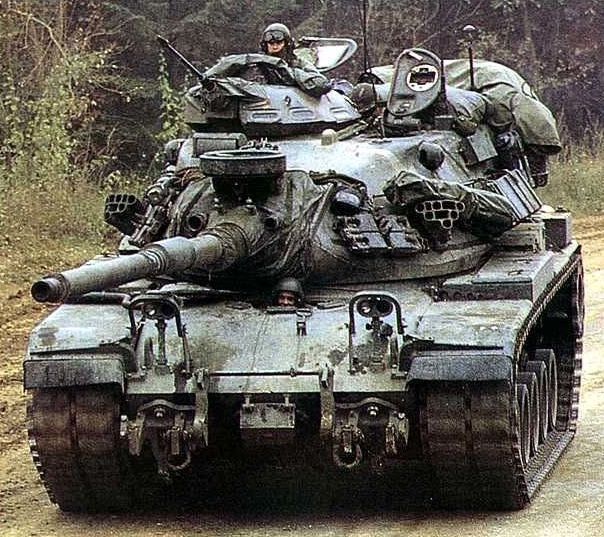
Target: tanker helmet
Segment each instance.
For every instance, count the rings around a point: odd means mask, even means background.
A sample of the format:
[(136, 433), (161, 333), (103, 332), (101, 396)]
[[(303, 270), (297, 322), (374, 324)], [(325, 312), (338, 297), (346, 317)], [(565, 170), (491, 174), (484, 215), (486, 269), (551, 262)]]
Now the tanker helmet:
[(267, 43), (285, 42), (285, 48), (288, 52), (292, 48), (293, 42), (289, 28), (285, 25), (281, 23), (272, 23), (265, 28), (263, 32), (260, 45), (261, 49), (264, 53), (267, 53)]

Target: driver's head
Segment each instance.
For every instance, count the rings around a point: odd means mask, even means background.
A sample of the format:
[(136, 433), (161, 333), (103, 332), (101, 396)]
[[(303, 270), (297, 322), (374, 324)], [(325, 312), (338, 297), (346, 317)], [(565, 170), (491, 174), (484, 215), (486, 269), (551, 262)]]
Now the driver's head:
[(289, 52), (293, 44), (290, 30), (283, 23), (273, 23), (268, 25), (263, 32), (260, 46), (262, 51), (266, 54), (274, 56), (285, 57)]
[(304, 294), (302, 286), (299, 280), (295, 278), (284, 278), (278, 282), (273, 289), (273, 304), (277, 306), (300, 306), (304, 301)]

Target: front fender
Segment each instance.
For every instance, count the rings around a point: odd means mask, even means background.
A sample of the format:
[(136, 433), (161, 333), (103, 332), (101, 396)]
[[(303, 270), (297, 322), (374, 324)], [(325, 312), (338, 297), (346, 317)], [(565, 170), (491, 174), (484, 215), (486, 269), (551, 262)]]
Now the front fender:
[(61, 354), (49, 354), (42, 357), (29, 358), (24, 361), (24, 389), (65, 387), (113, 383), (118, 384), (124, 391), (125, 374), (124, 361), (123, 357), (117, 354), (103, 354), (83, 355), (71, 354), (67, 355)]
[(492, 381), (511, 380), (513, 371), (511, 358), (504, 354), (491, 351), (481, 351), (473, 349), (466, 351), (433, 351), (429, 353), (417, 355), (413, 359), (407, 376), (408, 380), (435, 381)]

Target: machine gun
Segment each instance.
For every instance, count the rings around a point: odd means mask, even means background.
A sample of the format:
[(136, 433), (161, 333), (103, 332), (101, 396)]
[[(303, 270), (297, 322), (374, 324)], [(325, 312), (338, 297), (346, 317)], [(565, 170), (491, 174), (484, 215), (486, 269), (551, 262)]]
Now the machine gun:
[[(283, 60), (262, 54), (246, 54), (232, 55), (222, 59), (218, 64), (204, 73), (198, 69), (164, 37), (158, 35), (157, 39), (161, 47), (173, 55), (192, 73), (196, 76), (202, 89), (201, 94), (205, 94), (203, 99), (209, 107), (214, 99), (218, 99), (218, 105), (220, 109), (224, 108), (223, 97), (232, 98), (245, 98), (253, 100), (262, 100), (264, 96), (239, 84), (233, 80), (226, 80), (226, 77), (237, 76), (251, 64), (261, 63), (271, 65), (290, 77), (288, 73), (289, 69)], [(293, 77), (290, 82), (294, 84)], [(195, 94), (199, 96), (197, 89)]]
[(161, 47), (166, 50), (172, 54), (190, 71), (197, 77), (202, 85), (209, 83), (211, 83), (205, 75), (200, 71), (187, 59), (165, 38), (157, 34), (157, 39)]
[(183, 189), (178, 187), (176, 183), (177, 177), (174, 172), (174, 166), (167, 166), (165, 173), (145, 192), (145, 201), (147, 201), (147, 206), (142, 223), (135, 231), (130, 238), (130, 243), (136, 246), (142, 246), (153, 240), (169, 222), (168, 211), (172, 203)]

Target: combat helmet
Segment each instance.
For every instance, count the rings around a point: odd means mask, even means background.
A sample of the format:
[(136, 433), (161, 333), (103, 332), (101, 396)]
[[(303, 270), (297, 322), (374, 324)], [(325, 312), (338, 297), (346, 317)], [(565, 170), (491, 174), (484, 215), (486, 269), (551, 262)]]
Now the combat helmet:
[(303, 288), (300, 282), (297, 278), (287, 277), (282, 279), (275, 285), (273, 289), (272, 296), (274, 302), (282, 291), (290, 292), (295, 295), (296, 299), (299, 304), (304, 302), (304, 293)]

